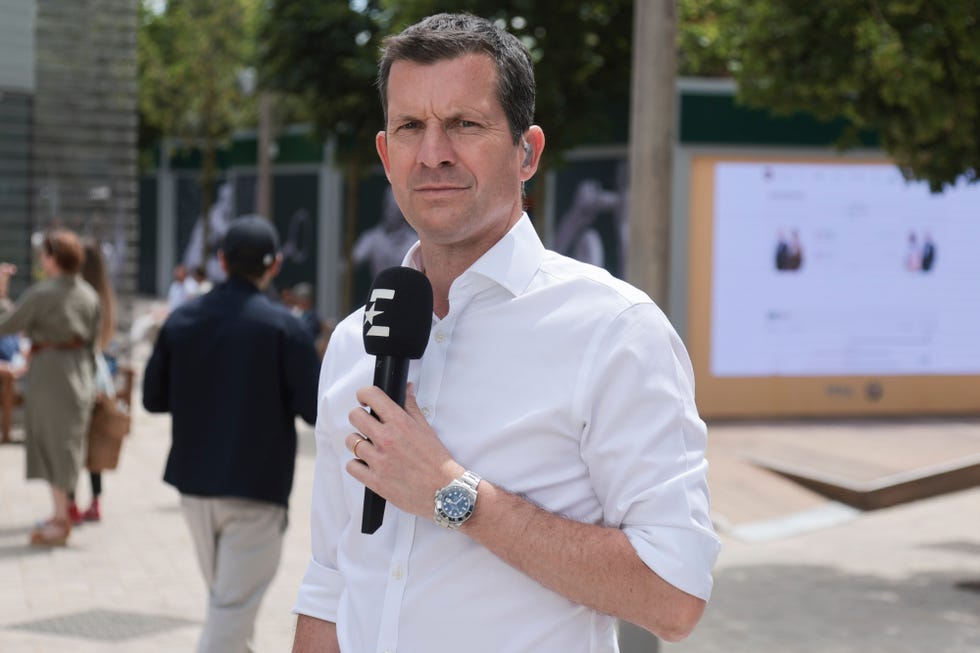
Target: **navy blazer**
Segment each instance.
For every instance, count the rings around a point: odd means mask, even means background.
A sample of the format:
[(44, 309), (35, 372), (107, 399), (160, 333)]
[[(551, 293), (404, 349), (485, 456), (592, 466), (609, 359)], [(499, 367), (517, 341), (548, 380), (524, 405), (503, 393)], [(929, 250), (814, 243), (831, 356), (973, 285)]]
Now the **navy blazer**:
[(293, 479), (296, 450), (295, 416), (312, 425), (316, 420), (319, 362), (312, 339), (299, 320), (284, 307), (267, 298), (250, 281), (234, 276), (209, 292), (182, 304), (170, 315), (162, 327), (145, 370), (143, 382), (143, 405), (148, 411), (172, 413), (172, 443), (163, 479), (183, 494), (246, 498), (287, 506)]

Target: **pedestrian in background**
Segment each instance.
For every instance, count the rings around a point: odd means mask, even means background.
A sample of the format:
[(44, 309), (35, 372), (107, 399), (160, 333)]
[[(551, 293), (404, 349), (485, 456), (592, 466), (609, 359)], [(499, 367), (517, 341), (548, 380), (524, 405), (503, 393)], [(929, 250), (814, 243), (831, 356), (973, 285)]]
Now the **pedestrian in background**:
[[(22, 389), (22, 377), (27, 371), (27, 362), (25, 346), (28, 342), (18, 333), (5, 335), (0, 337), (0, 414), (0, 443), (4, 444), (13, 442), (10, 432), (13, 421), (13, 413)], [(8, 274), (16, 274), (16, 266), (5, 264)], [(9, 289), (5, 287), (0, 289), (0, 297), (6, 297)], [(4, 281), (5, 285), (9, 286), (9, 281)], [(9, 278), (0, 274), (0, 278)]]
[(291, 295), (293, 303), (292, 310), (293, 314), (298, 317), (315, 341), (320, 337), (323, 327), (320, 319), (314, 307), (314, 290), (312, 285), (308, 282), (301, 282), (293, 286)]
[(194, 276), (188, 274), (187, 267), (183, 264), (177, 264), (174, 268), (172, 281), (168, 289), (167, 300), (167, 311), (171, 312), (188, 299), (196, 295), (198, 288), (198, 283)]
[(172, 442), (163, 479), (181, 493), (181, 503), (209, 594), (207, 615), (198, 649), (201, 653), (240, 653), (249, 647), (260, 602), (278, 567), (285, 528), (297, 446), (295, 417), (315, 423), (318, 361), (310, 335), (289, 311), (263, 294), (280, 267), (279, 238), (267, 219), (251, 216), (231, 222), (218, 257), (228, 278), (208, 293), (186, 301), (169, 316), (159, 334), (144, 373), (143, 402), (147, 411), (172, 413)]
[(214, 284), (207, 278), (205, 268), (202, 266), (196, 266), (193, 270), (191, 276), (195, 285), (192, 295), (204, 294), (210, 291)]
[[(22, 332), (32, 343), (26, 379), (24, 418), (27, 472), (27, 479), (43, 479), (49, 483), (53, 502), (53, 516), (39, 525), (31, 534), (30, 543), (35, 546), (65, 546), (73, 526), (69, 516), (69, 493), (74, 491), (83, 462), (85, 443), (95, 397), (95, 358), (100, 325), (100, 307), (97, 293), (79, 274), (84, 258), (83, 247), (77, 235), (69, 230), (57, 229), (46, 234), (41, 242), (40, 261), (45, 278), (29, 287), (13, 307), (5, 295), (0, 300), (0, 334)], [(15, 267), (0, 263), (0, 289), (6, 289)]]
[[(90, 237), (83, 239), (84, 261), (81, 271), (82, 278), (95, 289), (99, 298), (102, 318), (96, 354), (96, 392), (115, 400), (116, 393), (114, 381), (116, 362), (108, 353), (115, 335), (117, 319), (116, 299), (100, 244), (96, 238)], [(74, 524), (78, 525), (85, 521), (101, 521), (100, 499), (102, 492), (102, 469), (88, 469), (91, 489), (91, 499), (89, 507), (84, 511), (80, 511), (75, 500), (75, 491), (70, 494), (69, 515)]]

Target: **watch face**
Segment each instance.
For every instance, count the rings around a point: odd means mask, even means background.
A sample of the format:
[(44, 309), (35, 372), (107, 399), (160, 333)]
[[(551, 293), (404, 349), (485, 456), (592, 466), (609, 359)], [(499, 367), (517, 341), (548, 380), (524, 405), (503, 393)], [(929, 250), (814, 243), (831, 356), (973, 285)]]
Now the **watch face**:
[(453, 521), (462, 521), (473, 511), (473, 502), (470, 491), (465, 488), (459, 487), (451, 487), (441, 493), (439, 508), (448, 520)]

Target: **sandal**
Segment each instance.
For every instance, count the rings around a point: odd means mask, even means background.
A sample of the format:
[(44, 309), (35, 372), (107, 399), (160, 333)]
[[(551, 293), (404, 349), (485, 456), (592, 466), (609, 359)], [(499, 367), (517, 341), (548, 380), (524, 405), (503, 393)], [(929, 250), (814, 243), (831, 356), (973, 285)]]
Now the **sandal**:
[(94, 498), (90, 507), (85, 512), (80, 515), (80, 520), (91, 522), (97, 522), (101, 520), (100, 507), (98, 498)]
[(68, 537), (72, 528), (70, 521), (62, 519), (53, 519), (41, 525), (32, 532), (29, 545), (37, 547), (61, 547), (66, 546)]
[(76, 526), (83, 524), (83, 516), (77, 505), (74, 501), (70, 501), (68, 508), (68, 517), (72, 524)]

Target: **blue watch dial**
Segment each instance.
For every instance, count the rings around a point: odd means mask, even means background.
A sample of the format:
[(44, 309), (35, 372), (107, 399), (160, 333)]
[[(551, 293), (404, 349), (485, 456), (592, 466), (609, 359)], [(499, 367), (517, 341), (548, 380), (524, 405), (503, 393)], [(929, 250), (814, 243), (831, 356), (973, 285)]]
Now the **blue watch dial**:
[(435, 493), (434, 521), (439, 525), (454, 530), (458, 528), (473, 514), (477, 497), (477, 487), (481, 480), (479, 476), (470, 471), (466, 471), (460, 478), (455, 480)]
[(448, 519), (459, 519), (467, 516), (472, 509), (473, 505), (470, 495), (464, 488), (454, 487), (444, 493), (442, 497), (442, 510)]

